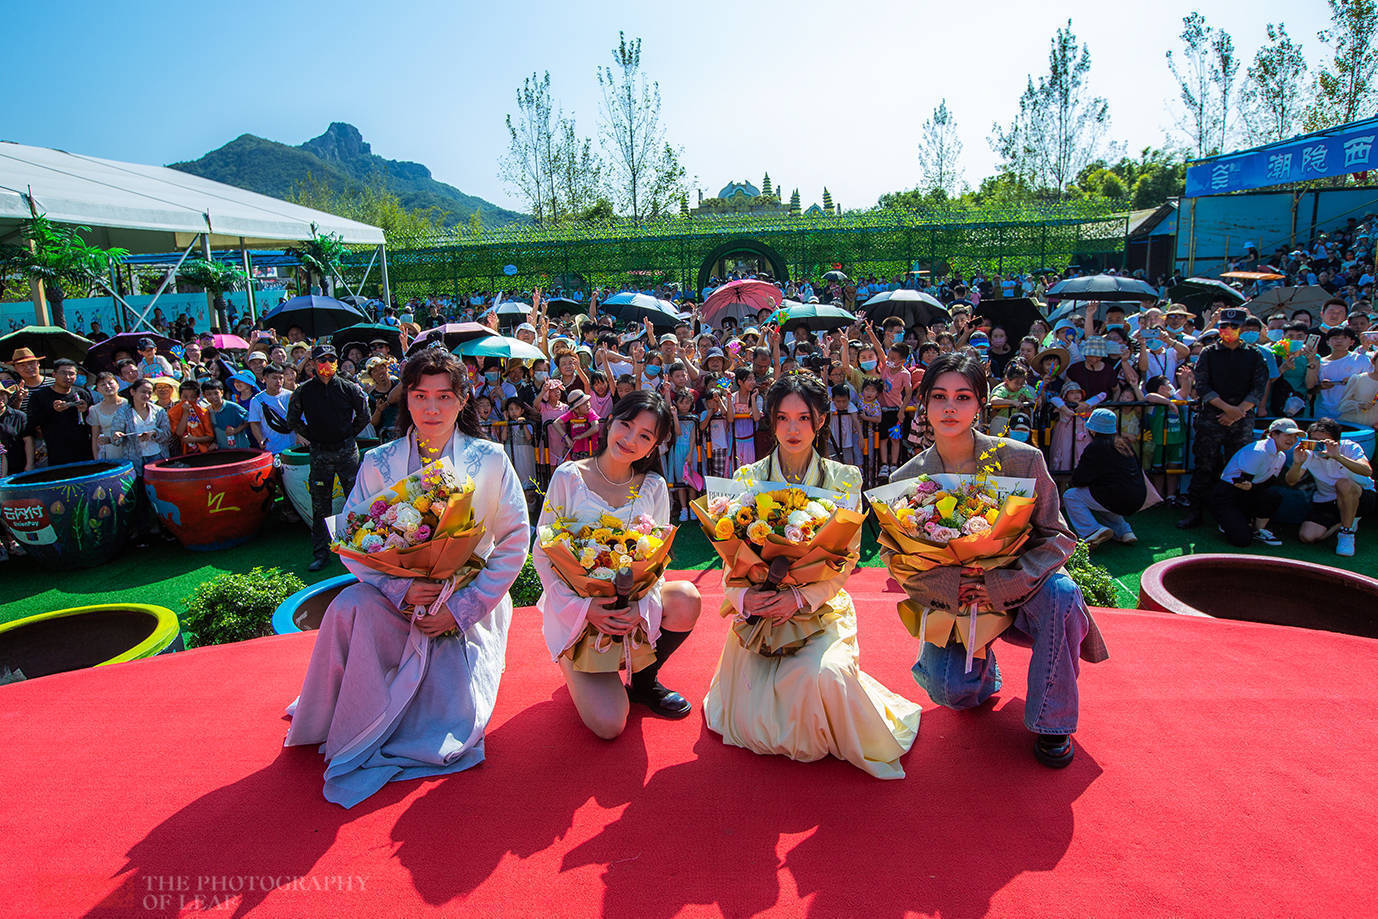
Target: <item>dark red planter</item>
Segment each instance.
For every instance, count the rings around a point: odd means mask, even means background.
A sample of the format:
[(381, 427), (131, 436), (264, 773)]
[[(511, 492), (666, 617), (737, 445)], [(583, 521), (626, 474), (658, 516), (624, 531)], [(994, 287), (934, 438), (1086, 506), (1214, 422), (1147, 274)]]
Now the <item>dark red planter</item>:
[(1141, 575), (1139, 609), (1291, 626), (1378, 638), (1378, 580), (1322, 565), (1274, 557), (1227, 554), (1204, 554), (1172, 558), (1153, 564)]
[(274, 499), (273, 454), (261, 450), (233, 449), (183, 456), (147, 464), (144, 470), (146, 491), (162, 525), (175, 535), (185, 548), (201, 551), (220, 549), (240, 544), (254, 537), (262, 526)]

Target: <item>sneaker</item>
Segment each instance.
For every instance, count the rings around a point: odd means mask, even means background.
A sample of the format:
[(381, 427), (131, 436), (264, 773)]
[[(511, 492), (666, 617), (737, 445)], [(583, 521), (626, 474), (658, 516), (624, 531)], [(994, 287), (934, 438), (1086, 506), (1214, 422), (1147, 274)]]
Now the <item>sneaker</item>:
[(1355, 553), (1355, 530), (1342, 528), (1337, 533), (1336, 555), (1344, 557), (1352, 557)]
[(1107, 527), (1102, 527), (1086, 538), (1085, 541), (1089, 548), (1093, 549), (1110, 540), (1113, 536), (1113, 531)]
[(679, 519), (682, 522), (687, 522), (690, 518), (690, 514), (688, 506), (681, 508)]
[(1131, 531), (1127, 531), (1126, 533), (1114, 537), (1116, 542), (1128, 545), (1135, 545), (1138, 541), (1138, 536)]
[(1276, 547), (1283, 545), (1283, 541), (1267, 529), (1261, 528), (1254, 531), (1253, 536), (1254, 540), (1263, 544)]

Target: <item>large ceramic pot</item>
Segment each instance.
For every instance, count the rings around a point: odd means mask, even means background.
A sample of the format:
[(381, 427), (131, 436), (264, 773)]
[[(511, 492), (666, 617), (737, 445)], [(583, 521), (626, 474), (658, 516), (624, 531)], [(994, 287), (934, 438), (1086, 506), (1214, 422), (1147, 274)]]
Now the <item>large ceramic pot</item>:
[(186, 548), (200, 551), (224, 548), (240, 544), (254, 537), (264, 521), (274, 499), (273, 455), (265, 450), (231, 449), (199, 454), (190, 454), (149, 464), (144, 468), (144, 479), (149, 499), (163, 526), (173, 533)]
[[(294, 509), (307, 527), (311, 527), (313, 516), (309, 487), (310, 461), (309, 450), (305, 448), (292, 448), (280, 454), (283, 489)], [(346, 497), (337, 476), (333, 482), (332, 499), (332, 514), (337, 515), (342, 511)], [(361, 457), (371, 449), (378, 445), (379, 441), (370, 439), (359, 439), (358, 443)]]
[(175, 614), (163, 607), (134, 604), (106, 604), (53, 611), (13, 621), (0, 625), (0, 682), (11, 682), (63, 672), (133, 660), (181, 650), (183, 646), (179, 623)]
[(135, 511), (135, 471), (128, 461), (90, 461), (35, 469), (0, 479), (0, 521), (33, 560), (53, 568), (65, 570), (100, 565), (115, 556), (129, 540)]
[(357, 582), (355, 575), (347, 574), (331, 578), (309, 586), (287, 598), (275, 610), (272, 617), (272, 627), (275, 634), (288, 634), (297, 632), (317, 630), (327, 608), (341, 590)]
[(1378, 638), (1378, 580), (1327, 566), (1276, 557), (1228, 554), (1203, 554), (1171, 558), (1151, 565), (1140, 578), (1139, 608), (1182, 614), (1292, 626)]

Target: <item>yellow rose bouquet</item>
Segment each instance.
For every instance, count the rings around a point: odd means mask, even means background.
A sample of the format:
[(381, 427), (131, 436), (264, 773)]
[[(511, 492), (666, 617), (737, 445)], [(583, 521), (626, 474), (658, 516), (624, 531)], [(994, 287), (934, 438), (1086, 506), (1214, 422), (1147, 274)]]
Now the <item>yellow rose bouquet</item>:
[[(615, 581), (623, 571), (623, 593), (628, 600), (639, 600), (659, 581), (667, 567), (677, 527), (658, 524), (644, 513), (628, 524), (608, 513), (586, 523), (562, 516), (537, 531), (538, 544), (561, 579), (582, 598), (612, 598), (620, 595)], [(627, 636), (607, 635), (586, 624), (583, 634), (565, 651), (575, 670), (586, 672), (617, 672), (625, 667), (629, 675), (655, 662), (655, 654), (643, 624)]]
[[(753, 482), (708, 477), (706, 493), (690, 504), (713, 548), (723, 560), (727, 587), (757, 587), (768, 585), (780, 590), (803, 586), (832, 578), (858, 559), (851, 545), (865, 519), (856, 509), (859, 496), (776, 482)], [(743, 647), (769, 657), (793, 654), (822, 629), (822, 610), (801, 609), (794, 617), (780, 624), (759, 616), (747, 616), (724, 601), (722, 614), (734, 617), (733, 630)]]
[[(925, 571), (941, 566), (957, 566), (984, 571), (1013, 564), (1028, 536), (1033, 511), (1035, 482), (1031, 479), (1005, 478), (982, 473), (975, 475), (940, 474), (891, 483), (864, 493), (881, 529), (880, 544), (891, 552), (887, 566), (902, 587)], [(915, 601), (912, 596), (898, 605), (898, 615), (913, 636), (943, 647), (954, 637), (967, 647), (967, 670), (975, 656), (984, 657), (986, 645), (1012, 624), (1014, 615), (1004, 611), (969, 608), (935, 609)]]

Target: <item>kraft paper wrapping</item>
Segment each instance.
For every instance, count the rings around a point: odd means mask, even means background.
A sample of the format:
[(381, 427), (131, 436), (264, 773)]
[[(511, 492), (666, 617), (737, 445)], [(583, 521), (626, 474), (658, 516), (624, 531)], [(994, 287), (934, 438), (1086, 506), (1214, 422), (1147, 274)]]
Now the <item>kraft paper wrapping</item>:
[[(690, 504), (711, 544), (724, 563), (725, 587), (754, 587), (766, 584), (771, 561), (780, 557), (791, 558), (789, 573), (780, 583), (780, 587), (800, 587), (833, 578), (860, 558), (851, 546), (865, 519), (861, 513), (839, 506), (832, 518), (817, 531), (809, 544), (794, 544), (774, 534), (761, 546), (737, 537), (721, 540), (713, 539), (714, 520), (707, 510), (708, 495), (704, 495)], [(744, 648), (766, 656), (785, 656), (797, 652), (813, 636), (823, 631), (822, 617), (829, 607), (827, 603), (814, 610), (801, 610), (788, 620), (778, 623), (756, 616), (745, 617), (725, 600), (721, 611), (723, 616), (738, 616), (732, 628)]]
[[(1019, 558), (1019, 551), (1028, 538), (1035, 504), (1033, 480), (991, 479), (1003, 488), (1027, 481), (1027, 496), (1008, 495), (988, 532), (956, 538), (941, 546), (906, 533), (889, 504), (912, 486), (912, 481), (893, 483), (866, 493), (881, 530), (878, 542), (892, 553), (887, 566), (909, 598), (897, 605), (897, 612), (908, 631), (915, 637), (943, 648), (954, 638), (968, 650), (968, 670), (973, 657), (985, 658), (987, 645), (1012, 625), (1016, 615), (1008, 611), (934, 608), (919, 602), (915, 588), (923, 573), (942, 566), (973, 567), (985, 571), (1010, 565)], [(967, 481), (971, 476), (932, 476), (948, 489), (958, 480)]]
[(655, 663), (656, 659), (654, 648), (649, 641), (643, 623), (626, 636), (614, 636), (600, 632), (587, 623), (581, 635), (563, 654), (572, 661), (573, 670), (589, 673), (616, 673), (625, 668), (632, 673), (638, 672)]
[[(625, 666), (632, 672), (638, 672), (656, 661), (654, 647), (649, 643), (644, 622), (634, 631), (625, 637), (603, 634), (588, 623), (580, 636), (564, 653), (576, 671), (595, 673), (617, 672)], [(539, 549), (545, 553), (557, 575), (579, 596), (589, 598), (614, 598), (617, 594), (612, 581), (591, 577), (574, 555), (567, 542), (563, 540)], [(670, 554), (677, 527), (671, 527), (663, 538), (663, 542), (648, 559), (634, 561), (632, 565), (633, 589), (628, 599), (638, 600), (645, 596), (663, 575), (670, 561)]]

